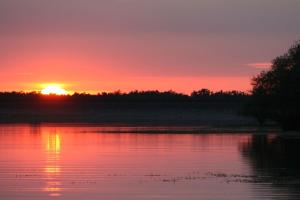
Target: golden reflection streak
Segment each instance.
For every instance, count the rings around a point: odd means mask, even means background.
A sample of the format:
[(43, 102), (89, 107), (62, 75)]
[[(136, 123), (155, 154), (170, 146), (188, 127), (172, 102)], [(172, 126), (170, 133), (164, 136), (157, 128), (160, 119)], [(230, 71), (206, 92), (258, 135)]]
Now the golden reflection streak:
[(43, 191), (48, 192), (49, 196), (61, 196), (61, 192), (62, 190), (61, 185), (61, 181), (57, 180), (61, 172), (61, 169), (59, 165), (61, 149), (61, 138), (59, 133), (45, 133), (45, 143), (46, 149), (45, 147), (47, 159), (47, 164), (44, 169), (45, 174), (46, 172), (47, 179), (46, 186), (43, 190)]

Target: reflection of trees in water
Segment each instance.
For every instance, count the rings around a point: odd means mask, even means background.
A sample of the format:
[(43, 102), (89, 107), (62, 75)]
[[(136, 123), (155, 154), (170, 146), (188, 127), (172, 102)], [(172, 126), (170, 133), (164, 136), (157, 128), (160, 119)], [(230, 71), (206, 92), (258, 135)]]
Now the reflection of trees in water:
[[(249, 142), (242, 145), (241, 150), (244, 158), (246, 158), (252, 168), (253, 168), (255, 175), (259, 176), (263, 182), (271, 183), (275, 190), (288, 193), (289, 199), (292, 198), (300, 199), (300, 155), (299, 157), (300, 149), (300, 138), (286, 137), (280, 136), (276, 137), (264, 136), (253, 136)], [(287, 198), (282, 196), (281, 196), (282, 199)]]

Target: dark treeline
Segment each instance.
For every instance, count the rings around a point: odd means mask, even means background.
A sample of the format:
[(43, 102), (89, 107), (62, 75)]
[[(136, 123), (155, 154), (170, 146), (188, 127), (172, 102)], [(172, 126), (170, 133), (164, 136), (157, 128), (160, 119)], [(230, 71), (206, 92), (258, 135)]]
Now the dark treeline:
[(238, 91), (223, 91), (213, 92), (207, 89), (203, 89), (201, 90), (192, 92), (191, 95), (181, 94), (183, 93), (177, 93), (173, 91), (169, 91), (161, 92), (156, 90), (152, 91), (134, 91), (127, 93), (123, 93), (119, 91), (109, 93), (105, 92), (96, 94), (80, 93), (75, 93), (71, 95), (43, 95), (38, 92), (0, 92), (0, 103), (24, 103), (28, 102), (32, 103), (36, 103), (49, 100), (54, 101), (64, 101), (84, 102), (86, 101), (90, 103), (99, 101), (104, 102), (108, 101), (112, 102), (180, 102), (184, 101), (189, 102), (199, 102), (197, 101), (206, 102), (237, 102), (246, 100), (249, 95), (247, 93)]
[(242, 119), (237, 115), (249, 97), (246, 93), (235, 91), (223, 92), (225, 91), (213, 92), (206, 89), (193, 92), (189, 95), (178, 93), (171, 91), (162, 92), (156, 91), (134, 91), (127, 93), (123, 93), (119, 91), (108, 93), (91, 94), (83, 93), (75, 93), (71, 95), (44, 95), (37, 92), (23, 93), (25, 92), (4, 92), (0, 93), (0, 122), (18, 122), (22, 123), (59, 122), (67, 123), (71, 122), (86, 123), (121, 124), (144, 125), (199, 125), (240, 124)]
[(225, 91), (213, 92), (206, 89), (201, 89), (203, 90), (195, 91), (189, 95), (169, 91), (162, 92), (156, 91), (134, 91), (127, 93), (123, 93), (119, 91), (108, 93), (105, 92), (97, 94), (79, 93), (75, 93), (71, 95), (43, 95), (37, 92), (31, 92), (27, 93), (21, 92), (0, 92), (0, 110), (44, 110), (57, 110), (61, 111), (76, 110), (94, 110), (94, 111), (105, 108), (120, 109), (124, 109), (128, 108), (135, 109), (149, 109), (153, 108), (168, 109), (175, 109), (179, 107), (190, 109), (196, 108), (221, 107), (226, 107), (242, 105), (247, 100), (248, 96), (246, 93), (235, 91), (223, 92)]

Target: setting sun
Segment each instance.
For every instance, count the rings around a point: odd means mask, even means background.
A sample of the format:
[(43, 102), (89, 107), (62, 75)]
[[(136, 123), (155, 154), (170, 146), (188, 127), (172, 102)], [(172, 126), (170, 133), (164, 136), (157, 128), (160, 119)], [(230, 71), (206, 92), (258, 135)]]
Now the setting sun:
[(49, 85), (44, 88), (41, 92), (42, 94), (47, 95), (51, 94), (62, 95), (66, 95), (67, 93), (68, 92), (59, 85), (57, 85), (51, 84), (53, 85)]

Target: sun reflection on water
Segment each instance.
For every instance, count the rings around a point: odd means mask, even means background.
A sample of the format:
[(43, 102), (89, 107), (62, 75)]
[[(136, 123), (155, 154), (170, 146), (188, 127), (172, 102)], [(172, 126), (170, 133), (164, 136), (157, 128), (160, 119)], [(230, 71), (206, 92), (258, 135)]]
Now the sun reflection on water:
[(46, 149), (45, 147), (46, 155), (46, 165), (44, 169), (44, 173), (46, 174), (46, 187), (42, 190), (46, 192), (51, 196), (61, 196), (61, 190), (62, 192), (61, 183), (59, 180), (59, 177), (61, 173), (61, 168), (59, 163), (60, 159), (61, 147), (61, 138), (59, 133), (54, 133), (50, 132), (52, 133), (46, 133), (45, 136), (45, 143)]

